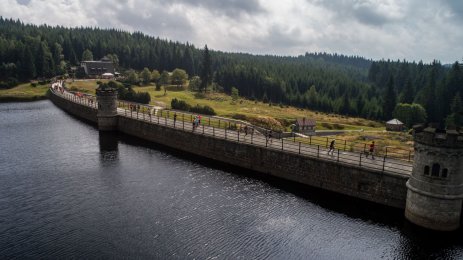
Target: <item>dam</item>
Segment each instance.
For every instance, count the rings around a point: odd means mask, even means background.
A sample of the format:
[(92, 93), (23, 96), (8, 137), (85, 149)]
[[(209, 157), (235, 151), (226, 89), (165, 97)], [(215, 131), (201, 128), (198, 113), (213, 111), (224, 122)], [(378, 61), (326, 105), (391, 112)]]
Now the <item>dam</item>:
[[(419, 140), (425, 140), (423, 152), (428, 152), (427, 145), (444, 147), (450, 159), (445, 162), (445, 154), (441, 154), (441, 149), (434, 149), (433, 154), (438, 153), (440, 157), (419, 157), (413, 164), (385, 157), (374, 160), (366, 158), (362, 153), (354, 153), (337, 150), (334, 156), (329, 156), (321, 145), (307, 145), (294, 141), (282, 139), (269, 140), (260, 134), (243, 135), (238, 131), (212, 126), (205, 122), (195, 128), (187, 118), (191, 115), (179, 113), (174, 120), (168, 113), (135, 113), (128, 104), (117, 100), (117, 92), (113, 89), (98, 88), (96, 99), (82, 98), (52, 84), (49, 97), (54, 104), (71, 114), (94, 124), (102, 131), (117, 131), (182, 151), (250, 170), (307, 185), (392, 207), (405, 209), (407, 219), (416, 224), (430, 229), (447, 231), (458, 229), (460, 225), (461, 203), (463, 196), (461, 154), (463, 140), (460, 133), (448, 131), (444, 133), (428, 128), (417, 128), (415, 133)], [(428, 165), (422, 161), (428, 160), (439, 159), (439, 170), (436, 166), (431, 174)], [(420, 168), (428, 169), (428, 176), (422, 177), (426, 171)], [(442, 140), (435, 143), (431, 140)]]

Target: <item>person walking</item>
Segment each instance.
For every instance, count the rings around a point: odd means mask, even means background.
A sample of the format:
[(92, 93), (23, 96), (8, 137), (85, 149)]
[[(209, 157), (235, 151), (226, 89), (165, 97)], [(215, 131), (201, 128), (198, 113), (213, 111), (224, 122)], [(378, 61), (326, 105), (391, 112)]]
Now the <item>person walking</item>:
[(369, 146), (369, 153), (366, 154), (366, 158), (368, 158), (368, 157), (371, 153), (371, 156), (373, 160), (375, 159), (374, 155), (375, 149), (375, 143), (373, 140), (372, 142)]
[(330, 146), (327, 154), (329, 155), (331, 152), (331, 155), (334, 155), (335, 145), (335, 140), (333, 139), (330, 144)]

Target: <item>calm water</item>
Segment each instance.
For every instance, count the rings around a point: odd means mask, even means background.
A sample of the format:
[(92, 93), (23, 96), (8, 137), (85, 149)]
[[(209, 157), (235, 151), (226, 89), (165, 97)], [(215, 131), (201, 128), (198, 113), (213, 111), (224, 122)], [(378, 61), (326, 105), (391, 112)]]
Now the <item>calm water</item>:
[(402, 211), (390, 209), (277, 180), (263, 179), (240, 170), (216, 164), (127, 137), (100, 133), (93, 127), (66, 114), (48, 101), (0, 104), (0, 258), (109, 258), (206, 259), (210, 258), (279, 259), (416, 259), (425, 257), (447, 259), (463, 258), (463, 232), (442, 235), (430, 233), (413, 227), (404, 220)]

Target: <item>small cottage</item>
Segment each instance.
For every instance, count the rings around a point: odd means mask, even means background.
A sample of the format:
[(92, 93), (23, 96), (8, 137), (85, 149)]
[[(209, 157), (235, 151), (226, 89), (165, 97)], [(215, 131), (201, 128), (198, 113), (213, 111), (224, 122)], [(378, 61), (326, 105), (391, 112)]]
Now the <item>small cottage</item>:
[(312, 119), (308, 119), (304, 117), (305, 118), (300, 118), (296, 119), (295, 127), (295, 131), (303, 134), (307, 134), (312, 135), (310, 134), (315, 134), (316, 121)]
[(386, 130), (389, 131), (403, 131), (404, 129), (404, 124), (400, 121), (397, 119), (393, 119), (386, 122)]

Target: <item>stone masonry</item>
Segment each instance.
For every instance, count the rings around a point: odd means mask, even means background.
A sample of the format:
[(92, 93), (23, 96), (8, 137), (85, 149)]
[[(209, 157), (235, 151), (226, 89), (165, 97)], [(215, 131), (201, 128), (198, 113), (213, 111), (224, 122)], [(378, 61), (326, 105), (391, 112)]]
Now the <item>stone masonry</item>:
[(412, 175), (406, 184), (408, 189), (407, 196), (405, 214), (406, 218), (417, 225), (430, 229), (442, 231), (449, 231), (458, 229), (460, 225), (460, 218), (462, 206), (463, 194), (463, 156), (463, 135), (455, 130), (442, 131), (437, 129), (420, 125), (414, 127), (415, 151), (415, 157)]

